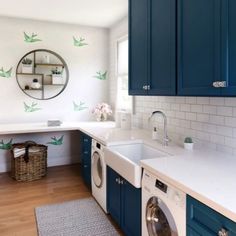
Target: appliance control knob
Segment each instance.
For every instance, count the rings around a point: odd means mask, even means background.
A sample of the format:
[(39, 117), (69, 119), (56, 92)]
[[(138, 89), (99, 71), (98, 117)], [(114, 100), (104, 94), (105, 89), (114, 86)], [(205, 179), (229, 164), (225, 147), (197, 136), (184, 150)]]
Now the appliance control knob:
[(180, 197), (179, 193), (176, 193), (174, 197), (175, 202), (178, 203), (181, 201), (181, 195)]

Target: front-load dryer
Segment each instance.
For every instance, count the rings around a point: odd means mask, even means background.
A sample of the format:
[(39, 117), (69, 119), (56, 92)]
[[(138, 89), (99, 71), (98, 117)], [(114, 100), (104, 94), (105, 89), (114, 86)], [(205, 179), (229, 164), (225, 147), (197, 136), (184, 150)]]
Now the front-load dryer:
[(167, 183), (160, 178), (145, 170), (144, 170), (142, 182), (142, 236), (186, 236), (186, 194), (173, 186)]
[(92, 142), (91, 161), (91, 170), (92, 194), (96, 200), (105, 212), (107, 213), (106, 193), (106, 166), (104, 158), (104, 146), (95, 140), (93, 138)]

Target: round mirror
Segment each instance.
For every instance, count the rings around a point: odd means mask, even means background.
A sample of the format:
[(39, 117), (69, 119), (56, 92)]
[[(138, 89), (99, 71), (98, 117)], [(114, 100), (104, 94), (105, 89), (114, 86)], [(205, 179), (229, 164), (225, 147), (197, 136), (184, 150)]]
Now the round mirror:
[(66, 86), (68, 82), (69, 77), (69, 73), (68, 68), (63, 58), (56, 53), (52, 51), (43, 49), (39, 49), (30, 52), (23, 56), (19, 62), (17, 66), (16, 72), (16, 76), (18, 84), (22, 91), (29, 96), (36, 99), (43, 100), (51, 99), (57, 96), (62, 93)]

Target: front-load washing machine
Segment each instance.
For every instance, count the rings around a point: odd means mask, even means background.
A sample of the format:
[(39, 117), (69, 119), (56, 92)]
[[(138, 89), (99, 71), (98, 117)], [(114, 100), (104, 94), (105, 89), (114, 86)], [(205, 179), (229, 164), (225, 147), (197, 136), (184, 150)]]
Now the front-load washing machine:
[(96, 200), (106, 213), (107, 213), (106, 193), (106, 166), (104, 158), (104, 146), (95, 140), (93, 138), (92, 142), (91, 161), (91, 170), (92, 194)]
[(142, 236), (186, 236), (186, 194), (173, 186), (167, 183), (160, 178), (145, 170), (144, 170), (142, 182)]

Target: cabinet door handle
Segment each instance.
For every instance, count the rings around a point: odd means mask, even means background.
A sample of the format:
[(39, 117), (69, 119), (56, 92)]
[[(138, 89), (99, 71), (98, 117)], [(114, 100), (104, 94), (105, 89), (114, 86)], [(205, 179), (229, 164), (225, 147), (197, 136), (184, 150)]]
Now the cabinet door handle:
[(147, 84), (146, 86), (145, 84), (143, 87), (143, 90), (147, 90), (148, 88)]
[(121, 184), (121, 182), (120, 178), (116, 178), (116, 180), (115, 181), (119, 184)]
[(219, 229), (218, 236), (228, 236), (228, 231), (226, 231), (223, 227), (220, 231)]
[(120, 184), (124, 185), (122, 184), (124, 184), (124, 180), (120, 180)]
[(150, 90), (150, 85), (147, 85), (147, 90)]
[(217, 81), (213, 82), (213, 87), (218, 88), (223, 88), (227, 87), (227, 82), (225, 81)]
[(85, 168), (86, 168), (89, 166), (87, 165), (82, 166)]

